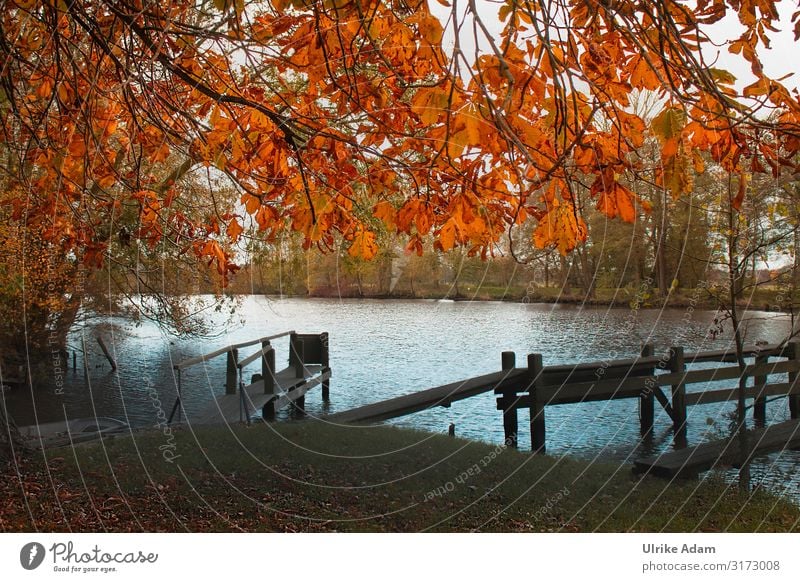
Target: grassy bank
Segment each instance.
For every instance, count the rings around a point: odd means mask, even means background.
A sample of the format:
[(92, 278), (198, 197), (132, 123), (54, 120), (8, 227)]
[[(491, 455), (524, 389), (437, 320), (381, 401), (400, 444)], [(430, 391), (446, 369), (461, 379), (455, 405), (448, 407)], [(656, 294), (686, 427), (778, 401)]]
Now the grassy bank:
[(475, 442), (388, 427), (333, 427), (310, 422), (178, 430), (173, 434), (151, 432), (32, 455), (20, 465), (19, 476), (12, 464), (5, 468), (0, 503), (0, 528), (4, 531), (36, 530), (53, 531), (471, 531), (790, 531), (799, 529), (800, 508), (761, 490), (747, 496), (717, 480), (668, 483), (660, 479), (633, 477), (629, 465), (594, 463), (527, 454)]

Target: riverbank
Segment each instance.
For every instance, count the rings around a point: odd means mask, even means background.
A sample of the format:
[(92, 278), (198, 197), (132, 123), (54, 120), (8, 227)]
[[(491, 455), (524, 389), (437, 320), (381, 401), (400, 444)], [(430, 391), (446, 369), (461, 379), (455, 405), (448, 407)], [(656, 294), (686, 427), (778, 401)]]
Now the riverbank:
[(4, 531), (411, 531), (589, 532), (594, 531), (796, 531), (800, 525), (800, 507), (761, 489), (748, 496), (718, 480), (669, 483), (661, 479), (634, 477), (628, 464), (597, 463), (529, 454), (477, 442), (390, 427), (340, 427), (309, 421), (249, 426), (183, 428), (166, 435), (158, 430), (33, 454), (21, 463), (18, 477), (13, 465), (6, 466), (0, 497), (0, 527)]
[[(386, 293), (348, 287), (336, 289), (316, 289), (307, 294), (282, 295), (286, 297), (296, 297), (398, 300), (416, 299), (466, 301), (499, 301), (517, 303), (537, 303), (622, 308), (664, 309), (669, 308), (688, 308), (717, 310), (721, 304), (703, 289), (681, 289), (673, 291), (666, 297), (659, 297), (650, 290), (639, 292), (632, 288), (598, 289), (590, 296), (577, 290), (570, 289), (538, 287), (534, 288), (512, 287), (474, 286), (466, 285), (458, 288), (443, 288), (420, 290), (413, 293), (405, 292)], [(778, 312), (789, 312), (791, 305), (784, 292), (778, 289), (760, 288), (738, 301), (737, 306), (743, 309)]]

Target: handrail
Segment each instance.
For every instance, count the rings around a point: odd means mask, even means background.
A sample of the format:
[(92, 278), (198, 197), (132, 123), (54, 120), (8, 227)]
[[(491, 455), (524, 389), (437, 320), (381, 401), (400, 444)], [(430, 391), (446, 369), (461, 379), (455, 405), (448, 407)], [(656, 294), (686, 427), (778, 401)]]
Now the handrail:
[[(636, 356), (638, 357), (607, 361), (580, 362), (573, 364), (555, 364), (544, 368), (545, 373), (580, 371), (587, 371), (601, 367), (605, 369), (612, 368), (619, 368), (629, 366), (646, 366), (650, 364), (657, 364), (666, 359), (658, 356)], [(684, 354), (686, 364), (718, 361), (723, 362), (726, 358), (735, 357), (736, 353), (735, 348), (731, 348)], [(780, 356), (785, 346), (781, 344), (770, 344), (759, 346), (744, 346), (743, 351), (745, 357), (751, 357), (755, 355), (767, 355)]]
[[(702, 352), (686, 353), (684, 357), (687, 364), (696, 363), (720, 361), (731, 358), (735, 358), (737, 354), (735, 346), (731, 348)], [(785, 346), (783, 343), (752, 346), (743, 346), (742, 352), (745, 357), (751, 357), (759, 355), (764, 355), (781, 356)]]
[(609, 368), (621, 368), (633, 366), (640, 366), (644, 367), (658, 364), (662, 359), (656, 356), (639, 356), (634, 358), (617, 360), (603, 361), (582, 362), (573, 364), (557, 364), (545, 367), (543, 373), (557, 373), (555, 372), (565, 373), (575, 371), (591, 371), (600, 368), (608, 369)]
[(271, 345), (267, 345), (253, 354), (242, 360), (237, 363), (237, 367), (241, 369), (254, 361), (263, 355), (275, 349)]
[(285, 332), (256, 339), (245, 342), (230, 345), (200, 356), (191, 357), (173, 365), (173, 369), (180, 370), (206, 361), (227, 353), (235, 349), (246, 347), (280, 338), (295, 333), (295, 330)]

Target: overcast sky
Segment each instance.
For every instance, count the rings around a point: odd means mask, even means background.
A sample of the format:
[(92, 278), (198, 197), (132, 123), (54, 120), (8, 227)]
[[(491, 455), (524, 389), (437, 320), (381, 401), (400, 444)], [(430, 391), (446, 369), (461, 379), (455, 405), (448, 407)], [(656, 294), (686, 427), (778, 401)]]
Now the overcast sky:
[[(791, 16), (797, 5), (796, 0), (784, 0), (777, 3), (781, 20), (779, 33), (768, 32), (772, 42), (772, 49), (759, 48), (759, 50), (765, 73), (772, 78), (778, 78), (788, 73), (795, 74), (782, 82), (791, 89), (800, 88), (800, 52), (794, 40)], [(737, 15), (733, 14), (708, 29), (713, 41), (724, 45), (720, 47), (707, 47), (704, 53), (707, 62), (718, 68), (725, 69), (737, 77), (737, 88), (741, 89), (755, 80), (748, 63), (739, 56), (730, 54), (725, 45), (726, 41), (734, 40), (740, 36), (742, 31)], [(496, 17), (501, 3), (484, 0), (475, 0), (482, 19), (493, 35), (497, 38), (504, 25)], [(462, 49), (469, 59), (474, 53), (474, 44), (471, 23), (463, 27), (461, 38)], [(436, 0), (430, 0), (431, 11), (440, 18), (443, 23), (449, 21), (451, 9), (444, 6)], [(452, 24), (448, 24), (444, 42), (446, 50), (452, 50), (453, 36)], [(459, 14), (464, 15), (467, 7), (467, 0), (454, 0)]]

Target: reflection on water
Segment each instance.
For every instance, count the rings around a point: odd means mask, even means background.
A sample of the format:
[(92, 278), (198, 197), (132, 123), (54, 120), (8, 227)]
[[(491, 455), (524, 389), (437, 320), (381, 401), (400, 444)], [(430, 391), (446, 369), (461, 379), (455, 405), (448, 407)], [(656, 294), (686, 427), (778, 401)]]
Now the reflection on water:
[[(305, 333), (329, 331), (333, 375), (330, 407), (324, 410), (318, 390), (312, 391), (305, 402), (309, 414), (337, 411), (499, 369), (501, 351), (513, 350), (522, 364), (527, 353), (542, 352), (545, 365), (635, 356), (645, 342), (655, 343), (657, 356), (673, 345), (684, 345), (688, 351), (728, 347), (729, 334), (711, 340), (706, 333), (715, 313), (677, 309), (658, 311), (486, 302), (443, 302), (420, 300), (271, 299), (247, 296), (240, 307), (241, 323), (216, 340), (184, 340), (163, 335), (154, 324), (135, 325), (115, 318), (74, 330), (69, 342), (79, 346), (83, 334), (89, 347), (88, 376), (82, 372), (82, 356), (78, 354), (78, 371), (69, 370), (63, 395), (55, 395), (55, 385), (40, 384), (33, 396), (21, 390), (5, 395), (19, 425), (98, 415), (124, 419), (134, 426), (153, 425), (161, 409), (168, 415), (175, 399), (177, 382), (171, 366), (182, 359), (234, 343), (292, 329)], [(657, 411), (653, 442), (639, 443), (637, 399), (550, 407), (546, 410), (548, 454), (627, 460), (640, 454), (669, 448), (673, 442), (669, 419), (663, 411)], [(451, 421), (456, 424), (458, 436), (498, 443), (503, 441), (502, 422), (492, 393), (454, 403), (451, 408), (438, 408), (397, 420), (395, 424), (444, 433)], [(191, 411), (201, 410), (216, 394), (224, 392), (225, 358), (219, 358), (183, 373), (184, 405)], [(689, 443), (724, 434), (733, 403), (689, 407)], [(780, 341), (789, 328), (788, 317), (755, 311), (748, 316), (747, 343)], [(798, 452), (789, 451), (770, 457), (753, 470), (757, 478), (774, 464), (773, 475), (765, 477), (775, 486), (785, 481), (797, 495), (797, 480), (791, 477), (800, 461)], [(117, 362), (118, 370), (112, 373), (93, 337), (98, 325)], [(768, 403), (767, 422), (779, 422), (789, 417), (785, 398)], [(288, 339), (275, 341), (279, 359), (288, 355)], [(529, 433), (522, 429), (519, 444), (523, 450), (530, 447)], [(520, 428), (528, 426), (527, 413), (520, 411)], [(248, 373), (259, 372), (257, 362)], [(246, 356), (257, 348), (243, 349)]]

